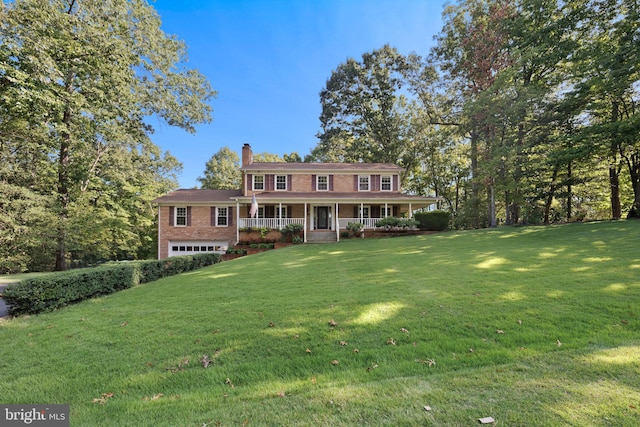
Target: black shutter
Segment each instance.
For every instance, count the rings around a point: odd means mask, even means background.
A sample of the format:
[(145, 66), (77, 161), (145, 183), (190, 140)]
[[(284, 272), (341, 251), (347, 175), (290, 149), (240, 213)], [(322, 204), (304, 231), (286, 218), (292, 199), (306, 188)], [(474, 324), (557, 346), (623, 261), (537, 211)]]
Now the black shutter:
[(191, 226), (191, 206), (188, 206), (187, 209), (187, 219), (186, 224), (187, 226)]
[(231, 226), (233, 225), (233, 207), (228, 207), (228, 211), (227, 209), (228, 215), (228, 225)]
[(399, 186), (398, 175), (393, 175), (393, 186), (392, 190), (396, 192), (399, 192), (400, 190)]
[(175, 208), (174, 206), (169, 206), (169, 224), (170, 226), (174, 226), (175, 222), (174, 218)]
[(216, 209), (215, 207), (211, 207), (210, 210), (210, 226), (216, 226)]
[(328, 182), (329, 187), (329, 191), (333, 191), (334, 178), (333, 175), (329, 175), (329, 179), (328, 177), (329, 183)]
[(287, 207), (287, 218), (292, 218), (292, 207), (293, 206), (289, 205)]
[(311, 176), (311, 187), (312, 185), (311, 191), (316, 191), (316, 176), (315, 174)]
[(292, 191), (292, 175), (290, 174), (288, 175), (287, 176), (287, 191)]
[(358, 175), (354, 175), (354, 186), (353, 190), (355, 191), (359, 191), (359, 177)]

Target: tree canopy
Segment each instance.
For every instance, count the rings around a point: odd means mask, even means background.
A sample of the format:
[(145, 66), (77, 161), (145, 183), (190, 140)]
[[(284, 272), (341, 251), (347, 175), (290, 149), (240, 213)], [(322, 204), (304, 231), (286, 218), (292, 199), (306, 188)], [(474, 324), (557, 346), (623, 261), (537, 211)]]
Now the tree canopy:
[[(196, 124), (210, 122), (212, 109), (208, 103), (216, 94), (204, 76), (186, 66), (186, 46), (174, 36), (167, 35), (160, 28), (160, 17), (145, 0), (17, 0), (0, 6), (0, 162), (0, 180), (4, 191), (9, 191), (27, 204), (38, 198), (55, 216), (48, 225), (48, 230), (55, 230), (55, 247), (44, 248), (48, 256), (54, 255), (56, 270), (66, 269), (68, 260), (92, 260), (144, 256), (150, 243), (149, 228), (153, 226), (154, 216), (149, 201), (176, 186), (175, 174), (180, 168), (179, 162), (168, 153), (164, 153), (149, 140), (153, 130), (145, 118), (155, 116), (172, 125), (194, 133)], [(21, 269), (31, 268), (29, 261), (21, 264)]]

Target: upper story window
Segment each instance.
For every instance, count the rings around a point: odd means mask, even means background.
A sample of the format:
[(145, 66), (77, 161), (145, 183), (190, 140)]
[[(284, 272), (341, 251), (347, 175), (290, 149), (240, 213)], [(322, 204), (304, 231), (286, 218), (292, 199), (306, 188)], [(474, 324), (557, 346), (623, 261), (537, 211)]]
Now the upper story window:
[(217, 215), (216, 222), (217, 226), (227, 226), (228, 224), (228, 208), (226, 207), (218, 207), (217, 210)]
[(329, 187), (328, 183), (329, 181), (328, 176), (326, 175), (318, 175), (317, 177), (316, 186), (316, 190), (319, 191), (328, 191)]
[(275, 189), (277, 190), (286, 191), (287, 189), (287, 176), (285, 175), (276, 175), (275, 182)]
[(253, 190), (256, 191), (258, 190), (263, 191), (265, 187), (264, 186), (264, 175), (254, 175), (253, 178)]
[(381, 191), (392, 191), (392, 177), (390, 176), (381, 176), (381, 188), (380, 186)]
[(367, 174), (366, 176), (359, 176), (359, 185), (358, 187), (359, 191), (369, 191), (370, 189), (370, 178)]
[(187, 224), (187, 208), (185, 207), (176, 207), (175, 214), (175, 225), (178, 226), (186, 226)]

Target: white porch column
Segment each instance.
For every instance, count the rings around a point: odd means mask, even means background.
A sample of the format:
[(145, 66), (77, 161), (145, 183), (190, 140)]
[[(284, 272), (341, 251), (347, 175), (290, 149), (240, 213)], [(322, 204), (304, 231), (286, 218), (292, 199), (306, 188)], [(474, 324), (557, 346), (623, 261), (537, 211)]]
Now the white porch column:
[(386, 218), (388, 215), (388, 205), (386, 201), (385, 204), (385, 212), (384, 217)]
[(363, 202), (361, 202), (360, 207), (360, 213), (359, 215), (360, 223), (364, 224), (363, 219)]
[(279, 202), (278, 223), (278, 228), (281, 229), (282, 229), (281, 223), (282, 215), (282, 204), (283, 203)]
[(305, 202), (304, 207), (304, 212), (303, 231), (303, 238), (305, 244), (307, 241), (307, 202)]
[(239, 201), (236, 200), (236, 223), (235, 221), (236, 227), (236, 245), (238, 241), (239, 243), (239, 229), (240, 209), (240, 205)]
[(340, 235), (339, 218), (338, 204), (336, 201), (335, 208), (335, 220), (336, 238), (339, 243), (340, 238), (339, 233)]
[(409, 218), (412, 218), (412, 204), (410, 201), (409, 206)]

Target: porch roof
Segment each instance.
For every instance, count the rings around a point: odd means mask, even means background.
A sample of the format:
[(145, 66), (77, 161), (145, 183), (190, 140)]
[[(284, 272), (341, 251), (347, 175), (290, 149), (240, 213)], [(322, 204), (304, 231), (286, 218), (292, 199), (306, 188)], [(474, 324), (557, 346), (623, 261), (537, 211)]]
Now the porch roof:
[[(395, 203), (410, 203), (418, 205), (429, 205), (442, 199), (438, 197), (429, 197), (414, 195), (408, 195), (395, 192), (329, 192), (319, 191), (317, 192), (265, 192), (256, 194), (256, 198), (259, 204), (295, 203), (299, 204), (306, 203), (344, 203), (349, 204), (370, 203), (374, 204)], [(195, 189), (179, 189), (151, 201), (160, 205), (183, 204), (200, 205), (223, 204), (233, 202), (249, 205), (252, 201), (252, 196), (243, 196), (241, 190), (217, 190)]]
[(227, 203), (234, 199), (234, 198), (242, 195), (242, 190), (219, 190), (197, 189), (179, 189), (155, 199), (151, 202), (159, 204), (183, 203), (200, 204), (223, 203)]
[[(256, 199), (259, 204), (270, 203), (342, 203), (348, 204), (371, 203), (397, 203), (432, 204), (442, 199), (439, 197), (429, 197), (414, 195), (409, 195), (391, 192), (324, 192), (320, 191), (318, 192), (297, 192), (293, 193), (279, 192), (265, 192), (256, 194)], [(233, 197), (233, 199), (240, 203), (252, 203), (252, 196), (241, 196)]]

